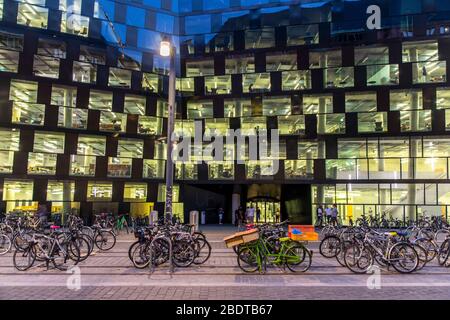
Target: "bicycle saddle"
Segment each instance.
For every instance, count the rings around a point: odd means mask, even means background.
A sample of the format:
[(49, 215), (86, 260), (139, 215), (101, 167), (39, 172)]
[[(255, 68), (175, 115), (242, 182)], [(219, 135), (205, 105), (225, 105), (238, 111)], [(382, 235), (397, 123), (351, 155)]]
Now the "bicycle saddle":
[(50, 229), (53, 230), (60, 229), (60, 226), (52, 225), (51, 224)]
[(407, 236), (408, 235), (408, 231), (397, 231), (397, 233), (396, 231), (397, 235), (402, 237), (403, 236)]
[(280, 240), (278, 241), (283, 242), (290, 241), (290, 238), (288, 237), (283, 237), (278, 239)]

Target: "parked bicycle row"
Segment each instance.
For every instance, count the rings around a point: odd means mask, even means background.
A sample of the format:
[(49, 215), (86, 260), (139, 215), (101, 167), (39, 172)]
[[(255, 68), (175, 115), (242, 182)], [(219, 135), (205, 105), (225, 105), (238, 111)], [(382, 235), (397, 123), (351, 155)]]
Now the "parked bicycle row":
[(102, 227), (98, 222), (89, 227), (84, 225), (82, 221), (79, 217), (73, 215), (69, 215), (64, 226), (58, 226), (54, 224), (44, 224), (40, 219), (32, 217), (8, 215), (4, 218), (0, 225), (0, 254), (5, 254), (11, 250), (14, 250), (13, 259), (13, 263), (16, 269), (22, 271), (28, 270), (35, 265), (44, 265), (48, 268), (52, 265), (57, 269), (62, 270), (66, 270), (82, 261), (86, 260), (93, 251), (95, 247), (102, 251), (110, 250), (116, 244), (116, 236), (112, 230)]
[(450, 252), (450, 229), (444, 228), (434, 231), (433, 227), (422, 227), (418, 225), (412, 225), (408, 228), (386, 231), (365, 227), (339, 227), (329, 228), (320, 243), (319, 250), (322, 256), (330, 259), (334, 258), (343, 266), (355, 273), (367, 273), (375, 266), (392, 268), (401, 273), (411, 273), (422, 269), (427, 264), (436, 259), (440, 265), (447, 266)]
[(137, 228), (135, 232), (136, 241), (131, 245), (128, 251), (128, 255), (133, 264), (137, 268), (142, 269), (147, 267), (152, 268), (168, 263), (170, 268), (174, 266), (179, 267), (187, 267), (193, 264), (198, 265), (204, 264), (209, 258), (211, 254), (211, 246), (203, 233), (194, 230), (192, 225), (185, 225), (177, 223), (173, 224), (163, 224), (161, 223), (156, 225)]

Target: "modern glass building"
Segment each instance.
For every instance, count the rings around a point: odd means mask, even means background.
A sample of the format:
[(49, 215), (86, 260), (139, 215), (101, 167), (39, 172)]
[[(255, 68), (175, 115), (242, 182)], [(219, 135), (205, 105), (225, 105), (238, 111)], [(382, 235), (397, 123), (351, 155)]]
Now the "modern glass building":
[[(256, 205), (262, 209), (262, 220), (273, 221), (278, 214), (295, 222), (310, 223), (314, 218), (316, 206), (337, 204), (343, 220), (347, 222), (365, 213), (385, 213), (407, 221), (423, 215), (447, 216), (450, 206), (449, 160), (450, 156), (450, 85), (447, 78), (450, 55), (450, 2), (438, 0), (315, 1), (233, 0), (0, 0), (0, 201), (0, 212), (34, 211), (39, 203), (46, 203), (53, 213), (76, 211), (88, 220), (95, 211), (129, 212), (133, 215), (147, 214), (154, 209), (163, 212), (167, 122), (168, 59), (158, 56), (159, 44), (163, 36), (170, 36), (177, 49), (177, 132), (194, 132), (194, 120), (201, 120), (205, 131), (234, 129), (249, 130), (256, 128), (278, 129), (280, 133), (280, 170), (273, 176), (261, 175), (267, 160), (250, 160), (242, 164), (229, 160), (216, 162), (176, 164), (175, 213), (182, 218), (191, 210), (206, 210), (208, 221), (216, 222), (218, 207), (225, 208), (227, 221), (231, 221), (236, 206)], [(376, 4), (381, 8), (381, 29), (369, 30), (366, 24), (368, 6)]]

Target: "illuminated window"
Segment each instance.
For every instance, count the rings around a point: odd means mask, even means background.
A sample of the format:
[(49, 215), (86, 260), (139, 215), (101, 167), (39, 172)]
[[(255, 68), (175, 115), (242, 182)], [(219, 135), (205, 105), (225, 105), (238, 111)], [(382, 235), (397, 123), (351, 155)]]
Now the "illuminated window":
[(205, 122), (205, 131), (204, 133), (205, 137), (210, 137), (214, 135), (218, 136), (216, 135), (226, 136), (228, 133), (229, 126), (230, 126), (228, 118), (215, 118), (211, 119), (206, 119)]
[(234, 56), (227, 57), (225, 60), (225, 73), (228, 74), (250, 73), (254, 73), (255, 71), (255, 67), (254, 56), (252, 55), (245, 55), (247, 56), (239, 55), (232, 55)]
[(100, 116), (99, 130), (102, 131), (126, 132), (127, 117), (127, 114), (122, 113), (118, 113), (107, 111), (101, 111)]
[(303, 109), (303, 114), (310, 114), (329, 113), (333, 113), (333, 95), (329, 94), (317, 94), (315, 95), (303, 95), (303, 99), (302, 103)]
[(212, 100), (207, 100), (205, 101), (189, 101), (187, 104), (187, 118), (190, 119), (194, 119), (213, 118), (213, 104)]
[(215, 162), (208, 162), (208, 179), (211, 180), (230, 180), (234, 179), (234, 162), (230, 161), (224, 161), (222, 162), (219, 161)]
[(161, 89), (160, 88), (160, 80), (161, 76), (151, 73), (143, 73), (142, 86), (143, 89), (150, 92), (160, 92), (163, 90)]
[(72, 13), (65, 13), (63, 12), (61, 16), (61, 32), (86, 37), (88, 36), (89, 24), (89, 17), (87, 17)]
[(64, 42), (59, 41), (47, 38), (40, 38), (39, 37), (37, 54), (43, 56), (48, 56), (56, 58), (65, 59), (66, 57), (66, 43)]
[(73, 176), (93, 176), (95, 175), (96, 165), (96, 157), (94, 156), (72, 155), (70, 157), (70, 169), (69, 174)]
[(0, 29), (0, 48), (13, 50), (18, 51), (23, 51), (23, 45), (24, 41), (23, 36), (22, 34), (18, 34), (7, 31), (1, 31)]
[(439, 109), (446, 109), (450, 108), (450, 88), (446, 87), (439, 87), (441, 88), (436, 88), (436, 108)]
[(345, 134), (345, 114), (318, 114), (317, 117), (317, 134)]
[(129, 158), (142, 158), (143, 156), (143, 142), (142, 140), (134, 139), (124, 139), (120, 138), (118, 142), (118, 146), (117, 155), (118, 157)]
[(293, 116), (278, 116), (278, 129), (280, 134), (293, 135), (300, 135), (305, 134), (305, 119), (303, 115), (295, 115)]
[(111, 111), (112, 109), (112, 104), (113, 96), (112, 92), (95, 90), (90, 90), (89, 103), (89, 109), (94, 109), (104, 111)]
[(338, 158), (342, 159), (351, 158), (367, 158), (367, 143), (366, 139), (355, 139), (349, 138), (351, 139), (338, 139)]
[(301, 70), (297, 71), (286, 71), (282, 72), (282, 91), (295, 90), (304, 90), (311, 89), (311, 74), (310, 70)]
[(81, 45), (80, 48), (79, 60), (83, 62), (86, 62), (94, 64), (105, 65), (106, 63), (106, 54), (105, 49), (87, 45)]
[(9, 100), (16, 101), (20, 101), (34, 103), (38, 102), (37, 101), (38, 82), (27, 81), (12, 79), (10, 85)]
[(12, 173), (13, 169), (14, 159), (14, 152), (12, 151), (0, 151), (0, 172), (1, 174), (8, 173)]
[(165, 162), (166, 161), (162, 160), (144, 159), (143, 166), (143, 178), (159, 179), (163, 179), (165, 175)]
[(11, 129), (4, 128), (0, 128), (0, 150), (15, 151), (19, 151), (20, 137), (20, 130), (15, 128)]
[(108, 177), (131, 177), (132, 167), (132, 160), (131, 158), (127, 158), (109, 157), (108, 160), (108, 166), (107, 173)]
[(372, 112), (370, 113), (358, 113), (358, 133), (383, 132), (387, 132), (387, 112)]
[(77, 154), (80, 155), (85, 155), (104, 156), (106, 148), (106, 137), (102, 136), (86, 135), (78, 135)]
[(420, 62), (411, 64), (412, 68), (413, 78), (413, 84), (424, 83), (437, 83), (446, 82), (446, 61), (432, 61), (428, 62)]
[(421, 89), (409, 89), (405, 90), (390, 90), (390, 111), (418, 110), (423, 108), (423, 95)]
[(340, 68), (332, 68), (324, 69), (324, 88), (337, 88), (354, 87), (354, 67), (342, 67)]
[(319, 43), (319, 25), (315, 24), (310, 24), (306, 25), (287, 26), (287, 45), (289, 46), (317, 44)]
[(124, 106), (124, 112), (130, 114), (145, 115), (146, 105), (146, 97), (144, 96), (132, 95), (127, 94), (125, 95)]
[(255, 160), (251, 160), (245, 162), (246, 178), (249, 179), (269, 179), (273, 178), (274, 173), (272, 169), (273, 169), (273, 161), (265, 160), (266, 161)]
[(74, 201), (75, 187), (75, 181), (65, 181), (49, 180), (47, 187), (47, 201)]
[(59, 85), (53, 85), (52, 87), (51, 100), (51, 104), (53, 105), (71, 107), (76, 107), (77, 89), (76, 87), (67, 86)]
[(197, 164), (195, 163), (191, 163), (188, 162), (184, 163), (176, 163), (175, 166), (175, 174), (174, 172), (175, 179), (182, 180), (196, 180), (198, 179)]
[(14, 101), (12, 109), (12, 123), (24, 124), (31, 125), (42, 126), (44, 125), (45, 109), (45, 105), (43, 104), (28, 103), (19, 101)]
[(126, 202), (145, 202), (147, 198), (147, 184), (145, 183), (125, 183), (124, 186), (124, 191), (123, 200)]
[(366, 76), (366, 80), (367, 86), (386, 85), (399, 85), (399, 64), (388, 64), (386, 65), (370, 65), (366, 67), (367, 72)]
[(275, 47), (275, 30), (272, 28), (264, 28), (266, 29), (248, 30), (245, 31), (245, 49), (251, 49)]
[(75, 82), (88, 83), (95, 84), (96, 82), (97, 73), (97, 69), (95, 65), (89, 63), (76, 61), (73, 61), (73, 75), (72, 80)]
[[(158, 192), (157, 201), (160, 202), (165, 202), (166, 198), (166, 185), (161, 183), (159, 184), (158, 185)], [(180, 187), (178, 184), (174, 184), (172, 190), (172, 201), (174, 202), (178, 202), (179, 200)]]
[(3, 201), (7, 201), (33, 200), (33, 180), (19, 180), (5, 179), (3, 186)]
[(109, 79), (108, 86), (115, 87), (119, 87), (130, 88), (131, 86), (131, 72), (132, 71), (123, 69), (110, 67), (109, 70)]
[(120, 68), (131, 70), (133, 70), (140, 71), (142, 62), (142, 52), (128, 49), (123, 49), (123, 55), (119, 55), (117, 65)]
[(431, 114), (432, 116), (431, 110), (419, 110), (417, 111), (400, 111), (400, 124), (401, 132), (412, 132), (427, 131), (431, 131), (432, 127)]
[(230, 117), (234, 117), (251, 116), (252, 114), (252, 103), (250, 99), (225, 99), (224, 102), (224, 116), (229, 118)]
[(241, 134), (246, 135), (253, 135), (257, 134), (258, 131), (262, 129), (267, 129), (267, 126), (266, 117), (243, 117), (239, 120), (241, 120)]
[(36, 6), (25, 3), (19, 3), (18, 6), (17, 23), (23, 25), (30, 27), (34, 27), (38, 28), (47, 29), (48, 15), (48, 9), (46, 8)]
[(380, 47), (376, 46), (369, 46), (365, 47), (355, 47), (355, 65), (360, 66), (366, 65), (383, 64), (385, 65), (389, 63), (389, 47), (385, 46)]
[(176, 90), (180, 92), (184, 95), (193, 94), (194, 92), (195, 83), (194, 82), (194, 78), (178, 78), (176, 82)]
[(162, 129), (163, 123), (162, 118), (150, 116), (139, 116), (138, 123), (138, 133), (140, 134), (155, 135), (159, 135), (162, 133)]
[(342, 64), (342, 53), (341, 49), (334, 49), (336, 50), (320, 51), (309, 51), (309, 57), (310, 69), (321, 68), (325, 68), (340, 67)]
[(34, 55), (33, 71), (33, 75), (35, 76), (51, 78), (58, 79), (59, 77), (59, 69), (60, 59), (56, 58), (45, 56)]
[(205, 80), (205, 94), (213, 94), (211, 95), (218, 94), (230, 94), (231, 92), (231, 76), (215, 76), (213, 77), (209, 76), (204, 78)]
[(253, 74), (243, 74), (242, 77), (242, 82), (243, 92), (246, 93), (262, 92), (266, 92), (270, 91), (271, 87), (270, 73), (255, 73)]
[(291, 97), (289, 96), (280, 96), (272, 97), (268, 96), (263, 98), (263, 106), (262, 115), (267, 116), (273, 116), (290, 115), (291, 113)]
[(298, 144), (298, 159), (321, 159), (325, 158), (325, 141), (299, 141)]
[(277, 53), (266, 53), (266, 72), (286, 71), (293, 70), (297, 69), (297, 53), (275, 52)]
[(376, 92), (345, 92), (345, 112), (372, 112), (377, 110), (377, 96)]
[(418, 41), (410, 42), (410, 41), (401, 43), (403, 47), (402, 52), (402, 62), (406, 63), (407, 62), (433, 61), (438, 61), (438, 44), (436, 40), (434, 41)]
[(288, 160), (284, 161), (285, 169), (285, 179), (312, 179), (314, 176), (314, 162), (311, 158), (311, 160)]
[(64, 152), (65, 134), (63, 133), (50, 132), (40, 131), (35, 131), (34, 138), (34, 144), (33, 151), (35, 152), (54, 153), (58, 153), (63, 154)]
[(192, 77), (203, 76), (214, 75), (214, 60), (212, 59), (204, 59), (200, 60), (192, 61), (187, 61), (186, 64), (186, 77)]
[(7, 72), (16, 73), (18, 72), (19, 56), (19, 52), (0, 49), (0, 71), (3, 72)]
[(113, 189), (112, 182), (96, 182), (90, 181), (88, 182), (87, 193), (87, 201), (111, 201), (112, 199), (112, 193)]
[[(234, 50), (234, 42), (233, 33), (229, 32), (228, 33), (206, 34), (205, 37), (205, 51), (206, 53), (213, 52), (217, 52), (230, 51)], [(186, 42), (185, 41), (184, 46), (188, 46), (190, 44)], [(191, 49), (190, 52), (192, 51)]]
[(49, 153), (40, 153), (30, 152), (28, 155), (28, 166), (27, 173), (35, 175), (55, 175), (56, 173), (57, 155)]
[(368, 167), (366, 159), (341, 159), (337, 160), (331, 159), (326, 159), (326, 178), (329, 179), (348, 180), (357, 179), (368, 179)]

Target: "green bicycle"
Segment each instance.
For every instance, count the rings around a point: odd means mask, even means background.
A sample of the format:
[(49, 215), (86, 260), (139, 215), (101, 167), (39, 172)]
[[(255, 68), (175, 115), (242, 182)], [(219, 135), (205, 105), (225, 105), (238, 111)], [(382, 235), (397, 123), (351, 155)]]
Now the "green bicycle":
[(266, 239), (260, 238), (250, 243), (241, 245), (239, 249), (237, 258), (239, 267), (245, 272), (250, 273), (258, 271), (261, 273), (265, 273), (268, 263), (283, 268), (287, 267), (291, 272), (305, 272), (310, 268), (312, 260), (312, 252), (304, 246), (304, 244), (300, 242), (294, 241), (287, 237), (278, 238), (270, 237)]

